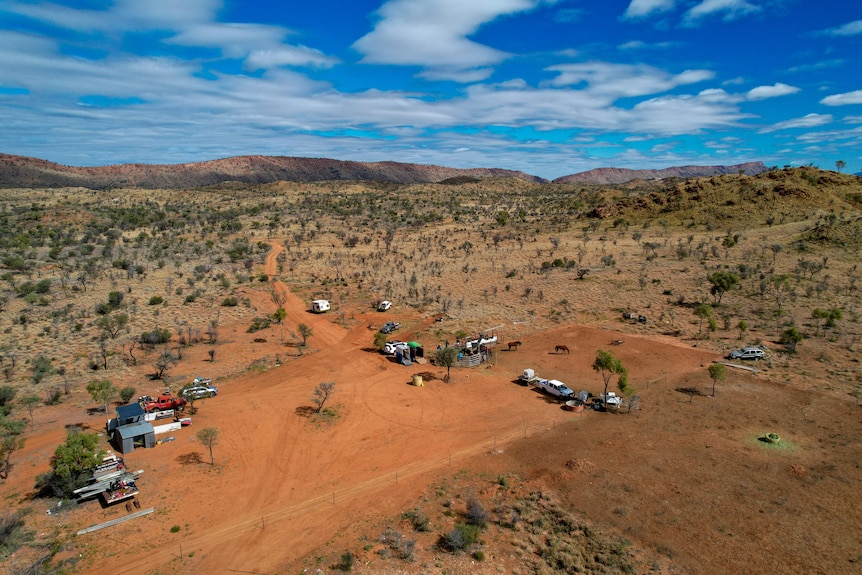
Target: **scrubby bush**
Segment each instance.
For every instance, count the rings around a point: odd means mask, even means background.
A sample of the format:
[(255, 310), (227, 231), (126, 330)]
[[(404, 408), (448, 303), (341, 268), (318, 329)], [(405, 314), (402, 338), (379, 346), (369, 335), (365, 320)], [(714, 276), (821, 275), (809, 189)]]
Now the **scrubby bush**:
[(271, 319), (266, 317), (258, 317), (253, 319), (252, 323), (249, 327), (247, 331), (249, 333), (253, 333), (260, 330), (268, 328), (271, 324)]
[(445, 550), (454, 553), (466, 550), (479, 541), (479, 527), (475, 525), (458, 522), (451, 531), (441, 537), (438, 545)]

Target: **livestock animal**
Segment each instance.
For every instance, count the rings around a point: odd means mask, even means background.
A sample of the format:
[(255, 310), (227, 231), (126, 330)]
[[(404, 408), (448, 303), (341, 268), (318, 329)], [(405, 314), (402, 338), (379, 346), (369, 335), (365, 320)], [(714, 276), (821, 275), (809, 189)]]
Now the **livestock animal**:
[(556, 345), (555, 348), (555, 353), (565, 352), (567, 354), (571, 353), (570, 352), (569, 348), (565, 345)]
[(508, 349), (508, 351), (517, 350), (520, 346), (523, 343), (520, 341), (511, 341), (507, 343)]

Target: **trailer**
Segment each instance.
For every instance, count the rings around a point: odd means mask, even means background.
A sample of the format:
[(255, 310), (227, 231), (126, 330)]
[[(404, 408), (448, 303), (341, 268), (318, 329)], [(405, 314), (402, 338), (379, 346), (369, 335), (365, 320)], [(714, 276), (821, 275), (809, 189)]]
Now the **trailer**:
[(311, 303), (311, 311), (314, 313), (323, 313), (330, 310), (331, 306), (329, 300), (313, 300)]

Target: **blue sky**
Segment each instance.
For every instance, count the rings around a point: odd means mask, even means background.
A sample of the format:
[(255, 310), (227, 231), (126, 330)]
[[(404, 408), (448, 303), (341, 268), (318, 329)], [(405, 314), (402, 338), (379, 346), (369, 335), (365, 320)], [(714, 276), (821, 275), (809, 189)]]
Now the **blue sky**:
[(777, 166), (810, 164), (831, 170), (840, 159), (851, 172), (862, 170), (862, 6), (858, 0), (381, 0), (78, 0), (72, 1), (0, 0), (0, 152), (37, 157), (74, 166), (126, 163), (180, 163), (251, 154), (320, 157), (364, 161), (387, 160), (462, 167), (502, 167), (551, 178), (599, 167), (658, 168), (686, 164), (731, 164), (758, 160)]

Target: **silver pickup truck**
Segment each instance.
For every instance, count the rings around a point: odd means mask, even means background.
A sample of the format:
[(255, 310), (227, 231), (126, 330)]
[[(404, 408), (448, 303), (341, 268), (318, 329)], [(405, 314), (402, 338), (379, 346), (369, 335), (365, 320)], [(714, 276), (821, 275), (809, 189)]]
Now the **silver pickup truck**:
[(564, 400), (573, 400), (576, 396), (573, 390), (569, 388), (565, 383), (552, 379), (539, 379), (537, 383), (540, 389), (546, 393)]

